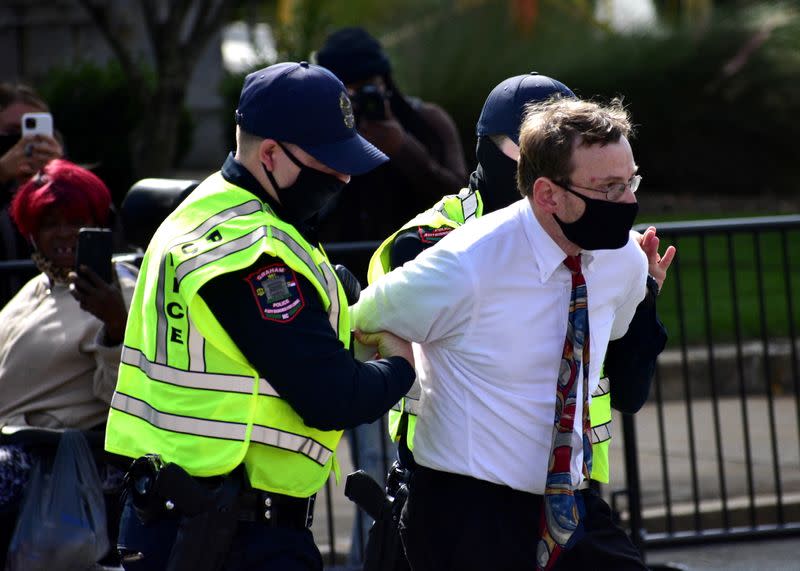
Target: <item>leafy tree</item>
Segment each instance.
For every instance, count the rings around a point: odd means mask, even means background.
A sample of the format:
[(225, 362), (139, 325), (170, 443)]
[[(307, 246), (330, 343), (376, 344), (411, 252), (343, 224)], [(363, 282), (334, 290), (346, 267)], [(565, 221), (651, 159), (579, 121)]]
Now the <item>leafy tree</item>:
[(89, 14), (115, 54), (128, 81), (130, 95), (138, 100), (145, 112), (131, 134), (131, 141), (133, 169), (136, 176), (162, 176), (172, 164), (176, 155), (179, 118), (194, 67), (208, 43), (224, 25), (233, 8), (239, 3), (235, 0), (139, 0), (138, 8), (145, 23), (148, 41), (153, 57), (153, 74), (148, 74), (148, 64), (137, 56), (127, 31), (130, 14), (126, 14), (111, 2), (92, 0), (78, 0)]

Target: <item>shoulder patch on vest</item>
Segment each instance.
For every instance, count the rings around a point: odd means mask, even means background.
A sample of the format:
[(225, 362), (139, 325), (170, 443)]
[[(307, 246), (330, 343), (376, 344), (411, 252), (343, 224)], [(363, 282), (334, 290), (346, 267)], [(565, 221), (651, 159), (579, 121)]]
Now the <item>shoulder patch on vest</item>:
[(292, 321), (305, 306), (305, 300), (298, 286), (296, 273), (282, 263), (276, 263), (259, 269), (249, 275), (246, 279), (251, 288), (261, 317), (266, 320), (285, 323)]
[(418, 234), (422, 243), (429, 244), (433, 244), (437, 242), (452, 231), (454, 229), (446, 225), (440, 228), (433, 228), (422, 226), (418, 228)]

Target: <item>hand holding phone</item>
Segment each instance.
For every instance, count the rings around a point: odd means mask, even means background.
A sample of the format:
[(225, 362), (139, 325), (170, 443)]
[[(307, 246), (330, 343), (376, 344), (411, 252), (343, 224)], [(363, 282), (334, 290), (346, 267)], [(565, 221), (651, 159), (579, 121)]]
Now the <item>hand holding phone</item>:
[[(122, 342), (127, 318), (127, 311), (120, 287), (117, 282), (112, 281), (113, 271), (111, 258), (112, 254), (112, 234), (110, 230), (101, 228), (80, 228), (78, 238), (78, 246), (76, 254), (76, 275), (71, 273), (71, 293), (83, 310), (92, 314), (104, 323), (105, 329), (104, 343), (110, 347)], [(90, 271), (82, 272), (81, 267), (85, 267)]]
[(47, 112), (33, 112), (23, 114), (21, 121), (21, 130), (23, 138), (32, 135), (44, 135), (49, 137), (53, 137), (53, 119), (51, 114)]
[(78, 236), (78, 243), (76, 255), (76, 272), (81, 276), (81, 266), (88, 267), (107, 283), (112, 283), (112, 231), (104, 228), (80, 228)]

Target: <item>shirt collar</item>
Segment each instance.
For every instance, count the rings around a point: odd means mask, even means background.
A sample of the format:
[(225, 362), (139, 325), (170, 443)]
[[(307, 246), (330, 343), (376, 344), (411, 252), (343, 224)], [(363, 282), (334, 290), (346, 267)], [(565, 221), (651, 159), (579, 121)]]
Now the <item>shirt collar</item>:
[[(524, 198), (519, 202), (520, 208), (520, 214), (527, 239), (539, 269), (539, 275), (541, 283), (547, 282), (553, 274), (563, 263), (567, 255), (546, 232), (535, 216), (529, 200)], [(588, 269), (594, 258), (591, 251), (581, 251), (582, 268)]]
[(230, 152), (222, 167), (221, 172), (224, 179), (233, 184), (250, 192), (255, 195), (263, 202), (269, 205), (276, 213), (281, 211), (281, 205), (265, 190), (261, 184), (250, 171), (234, 158), (234, 153)]
[(306, 223), (298, 223), (288, 217), (279, 202), (272, 197), (255, 177), (247, 168), (234, 158), (234, 153), (230, 152), (221, 169), (222, 177), (232, 184), (244, 189), (253, 194), (272, 209), (277, 217), (290, 223), (299, 231), (304, 238), (313, 244), (318, 242), (318, 234), (316, 226)]

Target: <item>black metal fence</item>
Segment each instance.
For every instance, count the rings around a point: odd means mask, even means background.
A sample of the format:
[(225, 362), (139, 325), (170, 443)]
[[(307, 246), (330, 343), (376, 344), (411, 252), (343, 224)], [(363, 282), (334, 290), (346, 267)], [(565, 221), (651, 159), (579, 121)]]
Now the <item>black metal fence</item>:
[[(605, 491), (634, 539), (643, 549), (732, 538), (800, 533), (800, 344), (798, 340), (800, 305), (792, 297), (800, 282), (800, 261), (791, 248), (800, 242), (800, 215), (658, 224), (662, 244), (675, 244), (679, 250), (659, 300), (659, 312), (671, 335), (668, 347), (659, 360), (650, 400), (636, 416), (618, 416), (614, 433), (616, 444), (612, 444), (612, 482)], [(362, 547), (364, 526), (352, 533), (356, 509), (343, 497), (342, 488), (329, 481), (320, 498), (314, 532), (329, 565), (344, 564), (351, 541)], [(378, 242), (328, 244), (327, 251), (332, 262), (347, 265), (365, 283), (367, 263)], [(358, 436), (348, 435), (338, 453), (345, 474), (359, 454)], [(377, 423), (373, 441), (379, 443), (381, 459), (374, 470), (384, 474), (394, 453), (385, 443), (385, 427)], [(0, 280), (33, 270), (30, 262), (0, 262)]]
[(659, 301), (659, 312), (670, 333), (670, 343), (659, 361), (649, 404), (637, 416), (623, 417), (624, 455), (626, 490), (612, 494), (615, 500), (627, 498), (627, 506), (618, 507), (636, 542), (645, 549), (734, 538), (800, 533), (800, 371), (798, 336), (800, 309), (793, 296), (800, 283), (800, 262), (791, 249), (800, 239), (800, 216), (769, 217), (659, 224), (658, 231), (663, 243), (673, 243), (679, 250)]

